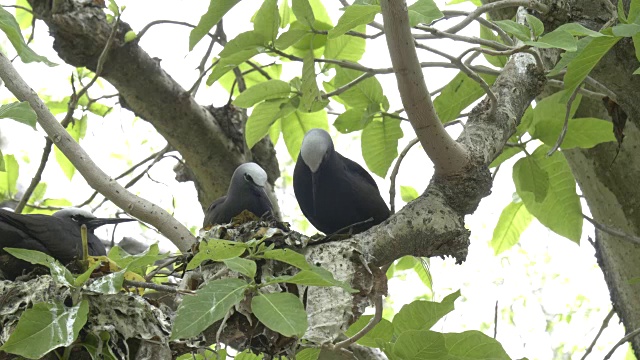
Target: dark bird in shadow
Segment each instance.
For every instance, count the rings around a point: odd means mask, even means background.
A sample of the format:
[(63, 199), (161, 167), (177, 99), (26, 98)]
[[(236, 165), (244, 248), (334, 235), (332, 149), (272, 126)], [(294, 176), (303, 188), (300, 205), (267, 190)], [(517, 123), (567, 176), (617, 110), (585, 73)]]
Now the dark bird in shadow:
[(17, 277), (31, 271), (35, 266), (27, 262), (17, 259), (4, 251), (4, 248), (19, 248), (39, 251), (51, 256), (65, 265), (69, 264), (82, 257), (82, 248), (81, 225), (86, 225), (87, 229), (88, 253), (92, 256), (106, 255), (106, 250), (100, 239), (92, 232), (102, 225), (119, 223), (136, 220), (127, 218), (98, 218), (88, 211), (77, 208), (68, 208), (59, 211), (52, 215), (32, 214), (19, 214), (0, 208), (0, 271), (6, 279), (13, 280)]
[(293, 182), (295, 195), (303, 213), (313, 226), (328, 235), (340, 232), (358, 233), (382, 222), (390, 216), (390, 211), (381, 196), (375, 181), (369, 173), (358, 164), (335, 151), (331, 137), (327, 132), (321, 129), (312, 129), (304, 137), (294, 171)]
[(246, 210), (261, 218), (265, 214), (273, 216), (273, 206), (264, 188), (267, 182), (267, 174), (257, 163), (250, 162), (242, 164), (236, 168), (233, 175), (226, 195), (219, 198), (212, 203), (206, 211), (204, 220), (203, 227), (219, 224), (225, 224), (231, 222), (232, 218), (238, 215), (243, 211)]

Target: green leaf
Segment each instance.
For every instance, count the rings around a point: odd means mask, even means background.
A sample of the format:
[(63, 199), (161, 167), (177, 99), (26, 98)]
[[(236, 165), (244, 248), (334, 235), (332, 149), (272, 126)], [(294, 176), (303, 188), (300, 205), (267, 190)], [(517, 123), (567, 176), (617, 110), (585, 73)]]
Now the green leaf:
[(193, 50), (194, 46), (213, 28), (231, 8), (241, 1), (239, 0), (210, 0), (209, 8), (205, 14), (201, 18), (196, 27), (190, 32), (189, 39), (189, 51)]
[(6, 195), (4, 196), (8, 198), (12, 197), (17, 194), (17, 182), (19, 175), (19, 165), (14, 156), (15, 155), (3, 155), (3, 163), (5, 171), (0, 171), (0, 193)]
[(400, 124), (400, 120), (386, 116), (381, 121), (375, 120), (368, 124), (363, 130), (361, 136), (361, 144), (363, 157), (368, 168), (377, 175), (383, 178), (385, 177), (391, 164), (398, 155), (397, 148), (399, 139), (403, 137), (403, 133)]
[[(329, 59), (343, 60), (357, 62), (361, 59), (365, 51), (366, 45), (366, 40), (360, 37), (347, 35), (340, 35), (340, 36), (327, 39), (324, 52), (324, 58)], [(352, 30), (359, 33), (366, 33), (366, 25), (359, 25)]]
[(540, 36), (544, 31), (544, 24), (539, 19), (532, 15), (526, 14), (526, 19), (528, 24), (530, 25), (534, 35), (536, 37)]
[[(610, 121), (594, 118), (579, 118), (569, 120), (567, 132), (561, 146), (562, 149), (581, 148), (591, 148), (601, 143), (616, 141), (613, 132), (613, 125)], [(556, 119), (551, 118), (542, 120), (537, 123), (535, 131), (535, 136), (546, 144), (553, 146), (558, 138), (563, 126), (563, 121), (561, 122)]]
[(183, 339), (190, 338), (196, 336), (217, 321), (222, 319), (232, 307), (239, 303), (244, 297), (244, 293), (249, 285), (243, 280), (231, 278), (217, 280), (211, 281), (197, 291), (195, 296), (185, 296), (178, 308), (171, 333), (170, 340)]
[(108, 257), (116, 263), (121, 268), (144, 276), (148, 267), (160, 260), (167, 258), (170, 254), (166, 253), (161, 253), (158, 244), (154, 243), (145, 251), (139, 254), (131, 255), (118, 246), (114, 246), (109, 252)]
[(280, 17), (277, 4), (277, 0), (264, 0), (254, 19), (254, 31), (259, 34), (262, 34), (268, 42), (273, 42), (276, 40), (280, 23)]
[[(491, 30), (480, 23), (480, 38), (484, 39), (498, 42), (503, 43), (502, 39)], [(483, 54), (486, 60), (492, 65), (501, 68), (505, 66), (508, 60), (508, 56), (496, 56), (487, 54)], [(483, 48), (487, 48), (486, 46), (482, 46)]]
[(449, 359), (445, 343), (445, 339), (443, 334), (431, 331), (423, 331), (409, 330), (399, 335), (393, 347), (393, 354), (403, 360), (443, 359)]
[(452, 0), (448, 2), (447, 1), (446, 5), (451, 5), (458, 4), (466, 2), (471, 2), (472, 4), (478, 6), (476, 7), (482, 6), (482, 4), (481, 0)]
[(74, 306), (69, 308), (60, 303), (37, 303), (31, 308), (24, 311), (21, 316), (15, 329), (7, 341), (1, 346), (0, 350), (31, 359), (39, 359), (56, 348), (70, 346), (76, 339), (80, 331), (86, 322), (89, 308), (87, 299)]
[(460, 295), (460, 290), (448, 295), (440, 302), (417, 300), (409, 304), (403, 306), (401, 310), (397, 313), (393, 319), (393, 323), (395, 334), (399, 335), (412, 330), (428, 330), (442, 318), (450, 312), (454, 310), (454, 302)]
[(300, 111), (293, 112), (281, 119), (281, 128), (283, 137), (291, 158), (295, 161), (299, 153), (301, 144), (304, 136), (308, 131), (314, 128), (320, 128), (328, 130), (328, 125), (327, 114), (325, 110), (312, 113), (307, 113)]
[(76, 287), (82, 287), (89, 279), (94, 270), (98, 268), (101, 264), (100, 262), (94, 262), (85, 272), (77, 276), (72, 284)]
[[(393, 333), (393, 326), (391, 322), (383, 318), (365, 335), (356, 342), (357, 344), (374, 348), (380, 348), (378, 341), (387, 342), (392, 341)], [(352, 337), (367, 325), (373, 317), (372, 315), (362, 315), (356, 322), (351, 325), (345, 333), (346, 337)]]
[(367, 112), (363, 109), (355, 108), (351, 108), (346, 111), (338, 116), (333, 124), (336, 129), (342, 133), (348, 133), (361, 130), (365, 128), (373, 119), (373, 113)]
[(283, 51), (296, 44), (302, 39), (309, 34), (309, 31), (302, 29), (294, 29), (292, 28), (287, 31), (279, 36), (274, 43), (276, 49)]
[(273, 145), (276, 145), (280, 136), (281, 131), (281, 127), (280, 120), (276, 120), (269, 129), (269, 136), (271, 141)]
[[(369, 77), (345, 91), (338, 96), (342, 101), (350, 107), (357, 108), (366, 108), (370, 104), (381, 104), (384, 100), (384, 96), (382, 87), (378, 80), (374, 77)], [(333, 81), (334, 88), (339, 88), (348, 84), (357, 78), (363, 75), (365, 73), (359, 71), (337, 67), (336, 69), (336, 75)]]
[(415, 199), (420, 196), (419, 195), (418, 193), (413, 187), (409, 186), (400, 186), (400, 192), (402, 200), (407, 203), (414, 200)]
[(214, 67), (206, 82), (208, 86), (210, 86), (228, 72), (232, 70), (240, 64), (250, 59), (254, 56), (261, 52), (259, 49), (253, 48), (254, 49), (243, 50), (226, 57), (219, 59), (217, 64)]
[(284, 29), (285, 28), (290, 24), (291, 20), (292, 9), (289, 5), (289, 0), (281, 0), (279, 6), (280, 24), (280, 28)]
[(500, 216), (497, 224), (494, 230), (491, 242), (492, 247), (496, 256), (512, 247), (519, 241), (521, 235), (529, 225), (533, 218), (533, 217), (527, 210), (523, 202), (512, 202), (504, 208)]
[[(533, 215), (544, 225), (558, 234), (578, 243), (582, 232), (583, 221), (580, 200), (576, 192), (575, 180), (563, 153), (558, 151), (548, 158), (546, 154), (551, 148), (545, 145), (540, 145), (531, 156), (536, 162), (549, 176), (549, 191), (543, 203), (535, 202), (535, 196), (529, 192), (518, 192), (528, 211)], [(516, 191), (519, 186), (516, 182)]]
[[(21, 30), (27, 29), (31, 27), (33, 19), (33, 16), (31, 11), (24, 10), (20, 8), (16, 8), (15, 11), (16, 15), (15, 16)], [(21, 6), (29, 10), (33, 10), (31, 6), (27, 0), (16, 0), (16, 5)]]
[[(299, 40), (300, 41), (295, 42), (289, 50), (291, 54), (300, 57), (304, 57), (310, 49), (314, 50), (314, 57), (320, 57), (322, 53), (322, 47), (324, 47), (327, 41), (327, 35), (314, 33), (311, 28), (295, 20), (289, 27), (289, 31), (299, 30), (303, 30), (308, 33)], [(312, 29), (323, 31), (331, 30), (332, 26), (317, 19)]]
[[(443, 89), (438, 97), (434, 101), (434, 106), (442, 123), (446, 123), (455, 120), (462, 111), (486, 93), (479, 84), (462, 72), (459, 72)], [(480, 77), (484, 79), (489, 85), (492, 85), (497, 76), (480, 74)]]
[(279, 283), (290, 283), (310, 286), (329, 287), (333, 286), (340, 287), (351, 293), (356, 293), (360, 291), (354, 289), (349, 285), (341, 281), (336, 280), (331, 272), (321, 267), (314, 266), (307, 270), (302, 270), (292, 276), (282, 276), (274, 278), (266, 282), (266, 284)]
[[(85, 114), (80, 120), (76, 120), (71, 124), (66, 129), (73, 139), (77, 142), (84, 137), (86, 133), (87, 123), (87, 118)], [(54, 148), (54, 152), (56, 160), (66, 176), (70, 180), (72, 179), (75, 173), (75, 167), (60, 150), (57, 146)]]
[(0, 106), (0, 118), (9, 118), (14, 120), (20, 123), (27, 125), (31, 127), (35, 130), (37, 121), (37, 116), (35, 112), (31, 107), (28, 102), (15, 102), (7, 104)]
[(307, 348), (302, 350), (297, 353), (295, 359), (298, 360), (318, 360), (320, 355), (321, 349), (319, 348)]
[(577, 43), (577, 50), (573, 52), (565, 52), (561, 54), (561, 59), (557, 62), (555, 67), (546, 75), (549, 77), (556, 76), (562, 72), (566, 67), (577, 55), (579, 53), (594, 39), (590, 37), (586, 37), (581, 39)]
[(315, 21), (315, 17), (311, 6), (308, 0), (292, 0), (292, 8), (293, 12), (298, 20), (303, 24), (307, 26), (312, 27)]
[(300, 299), (291, 293), (271, 293), (267, 294), (260, 294), (252, 298), (251, 309), (254, 315), (267, 327), (287, 337), (302, 337), (308, 328), (307, 314)]
[(260, 83), (248, 88), (237, 97), (233, 102), (234, 105), (244, 108), (249, 108), (262, 101), (266, 100), (288, 98), (291, 92), (290, 85), (286, 82), (279, 80), (268, 80), (268, 81)]
[[(250, 350), (246, 350), (241, 353), (238, 353), (234, 358), (234, 360), (263, 360), (264, 358), (263, 354), (257, 355), (253, 354)], [(192, 359), (188, 359), (186, 360), (190, 360)]]
[(495, 21), (493, 22), (501, 28), (501, 29), (510, 34), (515, 36), (517, 38), (522, 41), (527, 41), (531, 40), (531, 30), (526, 26), (515, 22), (511, 20), (501, 20), (499, 21)]
[(255, 261), (250, 260), (238, 257), (234, 258), (223, 260), (223, 261), (227, 267), (231, 270), (242, 274), (250, 278), (254, 278), (256, 274), (257, 267)]
[(137, 36), (135, 32), (131, 30), (130, 30), (126, 32), (124, 38), (124, 42), (127, 43), (132, 41), (136, 39), (137, 37)]
[(525, 44), (533, 46), (540, 48), (558, 48), (563, 49), (567, 51), (577, 51), (577, 40), (569, 32), (557, 29), (552, 32), (547, 34), (546, 34), (538, 39), (538, 41), (524, 41)]
[(443, 333), (444, 338), (450, 359), (465, 360), (482, 360), (486, 359), (499, 360), (509, 360), (511, 359), (498, 341), (490, 337), (479, 331), (472, 330), (459, 333)]
[[(261, 68), (261, 72), (256, 70), (250, 65), (246, 63), (241, 63), (238, 67), (243, 74), (243, 77), (247, 88), (253, 87), (257, 84), (273, 79), (279, 79), (282, 71), (282, 65), (277, 64), (266, 66), (262, 66), (258, 63), (252, 60), (252, 63)], [(217, 83), (223, 87), (229, 93), (236, 80), (235, 76), (232, 72), (228, 72), (219, 79)], [(236, 97), (240, 95), (239, 89), (235, 85), (233, 95)], [(263, 75), (264, 72), (267, 76)]]
[(624, 2), (622, 1), (618, 1), (617, 8), (618, 18), (619, 22), (624, 23), (628, 23), (627, 16), (626, 18), (624, 7)]
[[(565, 90), (552, 94), (537, 102), (536, 107), (531, 111), (532, 119), (528, 127), (528, 131), (533, 138), (538, 138), (538, 132), (544, 133), (543, 126), (539, 125), (544, 122), (559, 122), (563, 124), (566, 113), (568, 99), (565, 100), (566, 92)], [(582, 97), (579, 93), (572, 103), (569, 113), (569, 120), (573, 117), (581, 101)]]
[[(29, 199), (29, 203), (36, 203), (42, 200), (43, 199), (47, 189), (47, 184), (40, 181), (34, 190), (34, 191)], [(0, 154), (0, 159), (2, 158)]]
[(14, 16), (3, 8), (0, 6), (0, 28), (5, 34), (15, 49), (20, 58), (24, 63), (37, 62), (42, 62), (49, 66), (56, 66), (57, 64), (51, 62), (45, 57), (39, 55), (29, 48), (24, 39), (21, 32), (20, 27)]
[(360, 25), (365, 25), (373, 21), (375, 17), (380, 11), (380, 6), (374, 5), (352, 5), (347, 7), (334, 28), (329, 31), (328, 36), (329, 39), (338, 37)]
[(544, 201), (549, 191), (549, 174), (540, 167), (535, 159), (530, 156), (526, 156), (526, 157), (519, 159), (513, 167), (513, 179), (519, 194), (526, 193), (534, 194), (534, 199), (538, 204)]
[(567, 67), (567, 71), (564, 77), (565, 89), (566, 91), (562, 100), (567, 101), (573, 92), (582, 82), (600, 60), (621, 38), (617, 37), (601, 37), (597, 38), (593, 38), (591, 42), (585, 46), (585, 48), (577, 54), (575, 58), (568, 63)]
[(301, 254), (292, 250), (288, 249), (276, 249), (272, 250), (269, 250), (260, 255), (255, 257), (259, 258), (275, 260), (291, 265), (303, 270), (310, 270), (312, 269), (311, 265), (307, 262), (305, 257)]
[(427, 25), (433, 22), (434, 20), (442, 18), (444, 16), (437, 6), (433, 0), (418, 0), (407, 8), (408, 12), (410, 25), (412, 27), (422, 23)]
[(312, 106), (317, 102), (321, 101), (320, 96), (320, 92), (318, 88), (316, 80), (314, 56), (312, 50), (309, 50), (303, 59), (303, 64), (301, 82), (301, 90), (302, 94), (300, 104), (298, 108), (306, 112), (312, 112)]
[(92, 282), (87, 285), (86, 288), (88, 291), (97, 293), (105, 295), (111, 295), (119, 293), (121, 291), (123, 283), (126, 270), (122, 270), (117, 272), (108, 274), (96, 279)]
[(416, 261), (413, 267), (413, 269), (417, 274), (420, 279), (426, 287), (427, 286), (433, 293), (433, 284), (431, 275), (429, 267), (429, 258), (416, 258)]
[(504, 147), (502, 152), (493, 161), (490, 165), (489, 168), (494, 168), (501, 164), (505, 161), (516, 155), (524, 150), (522, 147), (514, 146), (512, 147)]
[(246, 251), (246, 245), (242, 243), (227, 240), (215, 239), (210, 239), (208, 240), (204, 240), (199, 243), (199, 250), (188, 264), (186, 270), (192, 270), (199, 266), (202, 262), (207, 260), (220, 261), (240, 256)]
[(54, 258), (48, 255), (38, 251), (19, 248), (12, 248), (6, 247), (2, 249), (18, 259), (23, 260), (32, 264), (37, 264), (49, 268), (52, 277), (55, 282), (59, 284), (71, 287), (74, 282), (74, 278), (70, 271)]
[(589, 29), (577, 23), (568, 23), (560, 26), (555, 30), (560, 31), (564, 31), (568, 32), (572, 35), (577, 36), (602, 37), (606, 37), (609, 36)]
[(267, 135), (274, 124), (279, 118), (285, 117), (296, 111), (296, 108), (291, 105), (289, 101), (276, 100), (274, 101), (266, 101), (259, 104), (254, 108), (245, 125), (245, 135), (247, 144), (250, 149), (264, 137)]
[(266, 42), (265, 38), (263, 34), (255, 31), (248, 31), (238, 35), (227, 43), (224, 48), (219, 54), (220, 57), (223, 58), (229, 57), (242, 51), (249, 50), (259, 50), (264, 47)]
[(622, 24), (612, 27), (613, 34), (616, 36), (625, 37), (631, 37), (635, 35), (640, 32), (640, 25), (638, 24)]

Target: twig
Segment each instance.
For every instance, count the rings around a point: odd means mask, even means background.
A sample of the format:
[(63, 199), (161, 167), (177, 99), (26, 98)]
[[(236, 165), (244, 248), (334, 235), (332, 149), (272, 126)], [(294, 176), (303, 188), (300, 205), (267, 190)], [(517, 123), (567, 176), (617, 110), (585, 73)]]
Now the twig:
[[(595, 92), (586, 89), (582, 87), (578, 87), (578, 92), (582, 95), (591, 98), (595, 100), (601, 100), (607, 95), (603, 93)], [(547, 79), (547, 84), (554, 87), (559, 88), (564, 88), (564, 82), (561, 80), (551, 79)]]
[(231, 314), (231, 308), (225, 315), (216, 333), (216, 351), (219, 351), (220, 349), (220, 340), (221, 334), (225, 325)]
[(181, 256), (176, 256), (168, 259), (164, 262), (160, 264), (153, 270), (146, 275), (144, 277), (146, 281), (149, 281), (157, 274), (163, 269), (173, 264), (179, 260)]
[(428, 26), (419, 25), (415, 28), (431, 33), (431, 35), (421, 34), (414, 35), (414, 38), (417, 40), (434, 37), (439, 38), (446, 38), (451, 39), (455, 41), (460, 41), (472, 44), (476, 44), (485, 46), (490, 47), (497, 50), (506, 50), (510, 49), (510, 47), (499, 42), (475, 37), (469, 37), (450, 33)]
[(604, 360), (610, 359), (613, 354), (617, 349), (620, 346), (631, 340), (631, 339), (640, 334), (640, 328), (638, 328), (625, 336), (615, 344), (613, 348), (607, 354), (603, 359)]
[[(137, 37), (138, 41), (152, 26), (160, 24), (171, 24), (187, 26), (188, 27), (195, 28), (196, 26), (189, 23), (185, 22), (170, 20), (156, 20), (151, 22), (144, 27), (138, 32)], [(215, 35), (208, 33), (207, 34), (210, 38), (215, 38)]]
[(346, 91), (350, 89), (359, 83), (373, 76), (373, 74), (371, 73), (364, 73), (359, 76), (348, 83), (327, 94), (324, 94), (320, 97), (323, 99), (329, 99), (330, 97), (339, 95)]
[(26, 7), (18, 5), (0, 5), (1, 6), (4, 8), (14, 8), (22, 10), (30, 13), (33, 14), (33, 11), (30, 9)]
[(493, 337), (495, 340), (497, 336), (498, 322), (498, 302), (497, 299), (495, 303), (494, 314), (494, 330)]
[(419, 138), (415, 138), (409, 142), (402, 151), (398, 157), (395, 163), (394, 167), (390, 176), (390, 191), (389, 189), (390, 197), (390, 202), (391, 214), (395, 214), (395, 197), (396, 193), (395, 184), (396, 178), (398, 174), (400, 166), (403, 160), (413, 146), (419, 142)]
[[(365, 39), (375, 39), (385, 34), (383, 33), (385, 32), (381, 31), (372, 35), (366, 35), (368, 34), (352, 31), (348, 31), (344, 34), (346, 35)], [(312, 32), (316, 34), (323, 35), (327, 35), (329, 31), (325, 30), (317, 30), (313, 29)]]
[(206, 73), (205, 70), (206, 63), (211, 53), (214, 46), (218, 41), (214, 37), (211, 41), (207, 50), (202, 58), (197, 70), (199, 70), (199, 75), (197, 79), (189, 90), (189, 94), (193, 97), (195, 97), (200, 85), (203, 78)]
[(336, 343), (333, 347), (333, 349), (343, 349), (349, 346), (354, 343), (360, 339), (375, 327), (380, 321), (382, 319), (383, 307), (382, 295), (377, 295), (374, 300), (375, 312), (374, 316), (365, 327), (351, 337), (343, 341)]
[(591, 352), (595, 346), (596, 343), (606, 327), (607, 327), (609, 322), (615, 313), (614, 309), (612, 309), (608, 314), (603, 321), (601, 326), (598, 332), (590, 345), (586, 350), (584, 355), (582, 356), (581, 360), (585, 360), (585, 359)]
[(195, 295), (197, 292), (190, 290), (178, 289), (172, 286), (162, 285), (154, 283), (134, 281), (125, 279), (123, 282), (123, 286), (150, 289), (162, 292), (184, 294), (191, 295)]
[[(492, 30), (497, 32), (501, 39), (509, 46), (514, 45), (511, 37), (498, 26), (492, 22), (488, 20), (481, 17), (476, 17), (478, 18), (473, 19), (478, 22), (482, 25)], [(442, 10), (443, 16), (444, 14), (444, 19), (447, 19), (460, 16), (469, 16), (470, 13), (468, 12), (456, 10)]]
[(589, 76), (588, 76), (584, 79), (584, 83), (592, 87), (599, 92), (604, 94), (610, 98), (611, 99), (617, 102), (617, 95), (612, 91), (604, 85), (599, 82), (593, 78)]
[(635, 236), (624, 232), (618, 229), (610, 227), (595, 221), (595, 220), (583, 214), (583, 218), (592, 224), (597, 229), (611, 235), (617, 236), (624, 239), (637, 244), (640, 244), (640, 237)]
[(556, 142), (552, 148), (547, 152), (547, 156), (553, 155), (560, 147), (565, 137), (568, 130), (569, 119), (571, 115), (571, 108), (576, 97), (578, 93), (578, 88), (581, 86), (579, 85), (572, 93), (567, 103), (566, 108), (564, 123), (560, 134)]
[(52, 149), (52, 143), (47, 137), (40, 164), (29, 186), (25, 191), (18, 204), (15, 209), (15, 213), (21, 213), (38, 184), (40, 183), (42, 174), (45, 168), (50, 154)]

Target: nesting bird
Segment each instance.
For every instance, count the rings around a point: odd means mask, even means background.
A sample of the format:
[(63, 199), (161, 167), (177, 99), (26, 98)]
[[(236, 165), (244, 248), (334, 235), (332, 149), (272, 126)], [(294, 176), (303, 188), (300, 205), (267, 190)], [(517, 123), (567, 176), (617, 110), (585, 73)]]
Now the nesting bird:
[(245, 210), (249, 211), (257, 216), (262, 216), (266, 214), (273, 215), (273, 207), (264, 188), (267, 182), (267, 174), (258, 164), (251, 162), (239, 165), (234, 172), (226, 195), (219, 198), (212, 203), (205, 213), (205, 217), (203, 227), (219, 224), (223, 224), (231, 222), (232, 218), (238, 215)]
[(3, 251), (4, 247), (13, 248), (20, 248), (39, 251), (49, 255), (66, 265), (82, 257), (82, 248), (81, 225), (87, 225), (88, 255), (97, 256), (106, 255), (106, 250), (101, 241), (92, 231), (103, 225), (136, 220), (124, 218), (98, 218), (88, 211), (76, 208), (68, 208), (59, 211), (51, 216), (39, 214), (18, 214), (0, 208), (0, 271), (4, 274), (5, 278), (12, 279), (32, 269), (33, 265), (17, 259)]
[[(361, 232), (387, 219), (390, 215), (390, 211), (381, 196), (374, 179), (369, 173), (358, 164), (336, 152), (330, 135), (322, 129), (312, 129), (304, 137), (294, 171), (293, 180), (294, 190), (297, 200), (304, 215), (317, 229), (327, 234), (332, 234), (344, 229), (353, 233)], [(373, 220), (364, 223), (368, 218)]]

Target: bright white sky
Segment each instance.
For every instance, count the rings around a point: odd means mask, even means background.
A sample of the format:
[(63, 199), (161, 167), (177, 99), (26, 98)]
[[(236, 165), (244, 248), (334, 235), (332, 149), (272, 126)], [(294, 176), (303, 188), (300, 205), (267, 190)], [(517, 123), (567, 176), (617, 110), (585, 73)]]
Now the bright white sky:
[[(494, 227), (502, 210), (510, 201), (515, 190), (511, 178), (512, 160), (504, 165), (498, 174), (490, 196), (484, 199), (476, 213), (465, 219), (472, 234), (468, 260), (462, 265), (455, 265), (451, 259), (431, 259), (431, 270), (434, 281), (434, 299), (438, 300), (460, 288), (463, 296), (456, 302), (456, 310), (435, 326), (434, 330), (454, 332), (476, 329), (492, 335), (495, 301), (499, 303), (498, 338), (512, 358), (546, 359), (565, 358), (573, 351), (578, 357), (590, 343), (611, 307), (608, 290), (594, 257), (594, 250), (585, 238), (593, 235), (593, 228), (586, 222), (580, 246), (556, 235), (535, 221), (523, 235), (520, 244), (496, 258), (489, 245)], [(114, 177), (150, 154), (163, 148), (166, 143), (149, 124), (136, 118), (127, 110), (116, 110), (104, 119), (90, 115), (87, 136), (81, 143), (100, 167)], [(205, 39), (190, 53), (188, 49), (189, 28), (176, 25), (156, 25), (146, 33), (140, 44), (151, 56), (159, 58), (164, 69), (187, 90), (198, 76), (196, 68), (208, 44)], [(177, 183), (172, 172), (176, 160), (164, 159), (151, 170), (150, 175), (156, 182), (145, 179), (132, 188), (134, 192), (161, 205), (189, 227), (199, 227), (203, 217), (192, 183)], [(122, 18), (137, 32), (151, 21), (161, 19), (184, 21), (195, 24), (206, 10), (209, 1), (121, 0), (117, 4), (127, 6)], [(26, 189), (38, 165), (44, 143), (42, 130), (35, 132), (27, 127), (4, 122), (1, 129), (4, 142), (3, 152), (31, 162), (22, 166), (19, 182)], [(16, 65), (29, 84), (37, 91), (59, 99), (69, 94), (69, 78), (72, 68), (63, 64), (52, 70), (41, 64), (22, 65), (18, 60)], [(49, 185), (46, 197), (70, 199), (76, 205), (85, 200), (92, 192), (78, 173), (70, 183), (52, 157), (43, 177)], [(301, 218), (290, 183), (283, 180), (292, 174), (292, 162), (281, 138), (276, 147), (283, 175), (278, 191), (279, 201), (286, 221), (290, 221), (294, 227), (309, 234), (314, 233)], [(413, 186), (421, 193), (427, 186), (432, 174), (432, 165), (420, 147), (416, 145), (405, 159), (396, 184)], [(396, 312), (405, 304), (420, 296), (430, 296), (428, 291), (412, 273), (401, 279), (390, 280), (390, 295), (386, 303)], [(249, 20), (261, 2), (244, 0), (225, 17), (225, 30), (229, 39), (251, 27)], [(602, 358), (625, 333), (615, 315), (589, 359)], [(390, 67), (384, 37), (367, 43), (367, 51), (361, 63), (371, 67)], [(360, 151), (359, 135), (341, 135), (332, 131), (338, 151), (365, 166)], [(45, 25), (38, 21), (34, 49), (54, 62), (63, 63), (55, 54)], [(201, 87), (197, 95), (199, 104), (221, 106), (227, 102), (228, 94), (215, 84), (212, 88)], [(168, 246), (155, 231), (143, 231), (137, 224), (125, 224), (118, 227), (115, 239), (131, 235)], [(443, 86), (456, 74), (451, 69), (424, 69), (425, 77), (430, 91)], [(401, 108), (394, 76), (378, 77), (393, 109)], [(463, 49), (460, 44), (447, 41), (435, 41), (429, 45), (457, 54)], [(286, 65), (281, 79), (288, 80), (300, 74), (301, 67)], [(89, 92), (94, 97), (116, 91), (104, 80), (102, 90), (95, 86)], [(414, 136), (409, 124), (402, 124), (406, 136), (400, 141), (399, 152)], [(332, 7), (328, 9), (335, 23), (341, 14), (338, 1), (327, 1)], [(383, 198), (388, 199), (389, 182), (374, 175), (379, 185)], [(107, 217), (117, 209), (108, 203), (96, 212)], [(420, 52), (422, 61), (444, 61), (436, 56)], [(624, 359), (628, 347), (622, 346), (611, 359)], [(11, 96), (5, 88), (0, 88), (0, 99), (6, 103)], [(465, 32), (472, 36), (478, 29), (473, 23)], [(453, 9), (470, 9), (468, 3), (449, 7)], [(8, 42), (0, 36), (3, 49), (10, 49)], [(398, 193), (395, 204), (398, 208), (404, 205)], [(111, 238), (111, 229), (99, 236)], [(454, 127), (451, 133), (456, 137), (459, 130)], [(437, 1), (442, 9), (444, 1)]]

